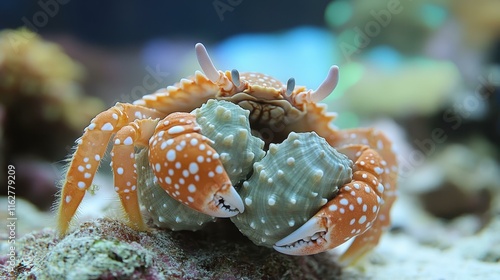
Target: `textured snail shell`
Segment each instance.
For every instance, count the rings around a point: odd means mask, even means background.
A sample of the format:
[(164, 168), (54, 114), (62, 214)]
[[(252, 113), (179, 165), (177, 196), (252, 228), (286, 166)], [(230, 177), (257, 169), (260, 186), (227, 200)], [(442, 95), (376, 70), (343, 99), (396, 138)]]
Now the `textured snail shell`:
[(139, 167), (138, 171), (139, 197), (142, 205), (144, 205), (149, 215), (152, 219), (154, 224), (161, 228), (168, 228), (172, 230), (197, 230), (203, 227), (207, 222), (214, 221), (214, 217), (196, 211), (172, 198), (164, 189), (159, 186), (156, 180), (152, 169), (149, 165), (147, 147), (136, 155), (136, 160)]
[(211, 146), (217, 151), (225, 169), (234, 187), (241, 181), (247, 179), (252, 170), (253, 164), (263, 158), (265, 154), (263, 149), (264, 143), (261, 139), (252, 135), (249, 120), (249, 111), (241, 108), (233, 103), (221, 100), (216, 100), (212, 99), (191, 113), (196, 116), (196, 121), (201, 128), (201, 133), (214, 142)]
[[(263, 158), (265, 154), (263, 150), (264, 142), (251, 134), (248, 116), (249, 112), (230, 102), (224, 101), (210, 100), (191, 113), (196, 116), (196, 121), (201, 129), (201, 134), (211, 140), (211, 146), (219, 155), (225, 170), (233, 185), (247, 178), (252, 169), (253, 163)], [(203, 227), (207, 222), (214, 221), (215, 218), (198, 212), (170, 197), (165, 190), (158, 185), (152, 169), (149, 165), (147, 147), (135, 157), (139, 168), (138, 173), (139, 195), (141, 202), (146, 208), (155, 225), (162, 228), (168, 228), (174, 230), (197, 230)]]
[(240, 231), (256, 244), (270, 247), (302, 225), (309, 219), (338, 192), (338, 187), (352, 180), (352, 161), (329, 145), (325, 140), (313, 132), (303, 133), (292, 133), (280, 144), (271, 144), (267, 155), (259, 162), (254, 164), (254, 171), (251, 177), (243, 183), (239, 193), (245, 204), (245, 211), (231, 218)]

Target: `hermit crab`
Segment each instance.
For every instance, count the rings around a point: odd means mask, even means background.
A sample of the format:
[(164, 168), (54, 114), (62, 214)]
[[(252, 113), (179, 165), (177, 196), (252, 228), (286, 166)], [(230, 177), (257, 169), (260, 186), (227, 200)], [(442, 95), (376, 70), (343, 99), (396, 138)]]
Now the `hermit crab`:
[(174, 230), (195, 230), (218, 217), (229, 217), (239, 230), (256, 244), (271, 247), (282, 253), (293, 255), (306, 255), (326, 251), (354, 238), (350, 246), (340, 259), (346, 265), (360, 258), (377, 244), (383, 231), (390, 223), (389, 213), (396, 196), (397, 161), (389, 141), (382, 132), (364, 128), (339, 130), (331, 124), (336, 114), (326, 112), (326, 105), (319, 102), (328, 96), (336, 86), (339, 73), (338, 66), (332, 66), (324, 82), (314, 91), (296, 85), (292, 77), (285, 85), (270, 76), (258, 73), (240, 73), (236, 70), (222, 72), (216, 69), (203, 45), (199, 43), (195, 47), (198, 60), (203, 71), (166, 88), (145, 96), (131, 104), (119, 103), (96, 116), (85, 129), (83, 136), (76, 141), (76, 148), (69, 165), (58, 203), (58, 228), (61, 235), (67, 234), (71, 220), (89, 187), (111, 140), (113, 147), (111, 153), (114, 187), (132, 227), (138, 230), (146, 229), (140, 209), (141, 204), (145, 207), (156, 225)]

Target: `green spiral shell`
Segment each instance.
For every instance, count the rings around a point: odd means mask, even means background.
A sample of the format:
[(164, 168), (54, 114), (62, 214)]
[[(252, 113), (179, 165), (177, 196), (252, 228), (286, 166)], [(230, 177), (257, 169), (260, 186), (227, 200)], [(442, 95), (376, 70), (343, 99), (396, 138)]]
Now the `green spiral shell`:
[(235, 187), (241, 181), (247, 179), (254, 163), (260, 160), (264, 157), (265, 153), (263, 149), (264, 143), (261, 139), (252, 135), (249, 120), (249, 111), (244, 109), (233, 103), (221, 100), (212, 99), (191, 113), (197, 117), (197, 122), (201, 128), (201, 133), (208, 138), (214, 141), (212, 146), (219, 154), (225, 170)]
[[(201, 134), (214, 142), (210, 145), (216, 150), (231, 181), (235, 185), (243, 180), (247, 179), (254, 163), (263, 158), (265, 154), (263, 150), (264, 142), (258, 138), (252, 135), (248, 118), (249, 112), (234, 104), (226, 101), (210, 100), (191, 113), (196, 116), (198, 124), (201, 128)], [(146, 208), (155, 225), (162, 228), (168, 228), (174, 230), (197, 230), (203, 227), (206, 223), (216, 219), (192, 209), (170, 197), (159, 185), (149, 164), (147, 149), (143, 149), (137, 156), (139, 195), (141, 202)]]
[(254, 173), (243, 185), (239, 193), (245, 204), (245, 212), (230, 218), (240, 231), (256, 244), (269, 247), (292, 232), (306, 222), (324, 205), (335, 196), (340, 186), (352, 181), (352, 161), (329, 145), (326, 141), (314, 132), (302, 133), (291, 132), (285, 141), (280, 144), (271, 144), (267, 155), (259, 162), (254, 164)]

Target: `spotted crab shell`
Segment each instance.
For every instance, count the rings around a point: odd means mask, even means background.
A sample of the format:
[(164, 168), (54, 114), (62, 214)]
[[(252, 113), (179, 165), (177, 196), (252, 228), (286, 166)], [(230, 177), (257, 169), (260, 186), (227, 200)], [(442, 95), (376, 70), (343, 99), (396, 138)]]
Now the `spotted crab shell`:
[(340, 186), (351, 181), (352, 177), (352, 161), (329, 145), (326, 141), (314, 132), (302, 133), (291, 132), (286, 140), (279, 144), (271, 144), (267, 155), (259, 162), (254, 164), (254, 171), (251, 177), (243, 183), (239, 193), (245, 204), (245, 211), (231, 218), (240, 231), (256, 244), (270, 247), (306, 222), (324, 205), (336, 195)]
[(225, 170), (234, 186), (235, 186), (241, 181), (247, 179), (252, 170), (253, 164), (263, 158), (265, 154), (263, 149), (264, 145), (264, 141), (252, 135), (249, 120), (249, 111), (244, 109), (239, 106), (227, 101), (212, 99), (191, 113), (196, 116), (196, 120), (201, 128), (201, 133), (214, 142), (211, 146), (219, 153), (221, 162), (222, 162)]
[[(250, 112), (230, 102), (214, 100), (210, 100), (192, 112), (196, 117), (196, 121), (201, 128), (201, 134), (212, 141), (211, 145), (219, 155), (225, 169), (233, 185), (247, 178), (252, 169), (253, 164), (264, 157), (265, 153), (263, 150), (264, 142), (260, 139), (252, 135), (248, 117)], [(155, 225), (162, 228), (168, 228), (174, 230), (197, 230), (201, 228), (208, 222), (215, 220), (215, 218), (198, 212), (170, 197), (157, 183), (153, 172), (150, 166), (146, 148), (137, 155), (136, 160), (140, 167), (138, 171), (139, 196)]]

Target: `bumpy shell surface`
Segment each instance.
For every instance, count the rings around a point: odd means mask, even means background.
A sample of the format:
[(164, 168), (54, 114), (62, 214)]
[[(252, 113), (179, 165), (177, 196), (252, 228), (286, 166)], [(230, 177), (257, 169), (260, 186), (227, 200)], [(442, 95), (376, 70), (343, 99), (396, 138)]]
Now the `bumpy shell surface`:
[(147, 149), (143, 149), (135, 158), (139, 167), (138, 172), (139, 197), (142, 205), (144, 205), (155, 225), (161, 228), (168, 228), (172, 230), (197, 230), (203, 227), (207, 222), (214, 221), (215, 218), (196, 211), (172, 198), (165, 190), (158, 185), (153, 172), (149, 165)]
[(243, 109), (239, 106), (233, 103), (221, 100), (210, 100), (191, 113), (196, 116), (196, 120), (201, 128), (201, 133), (214, 142), (211, 146), (219, 153), (221, 161), (234, 187), (241, 181), (247, 179), (252, 170), (253, 163), (259, 161), (264, 157), (265, 153), (263, 149), (264, 143), (262, 140), (252, 135), (249, 120), (249, 111)]
[(259, 162), (254, 165), (254, 172), (250, 179), (244, 182), (239, 193), (245, 204), (245, 211), (236, 216), (231, 218), (240, 231), (256, 244), (264, 246), (271, 246), (277, 241), (285, 237), (306, 222), (329, 200), (333, 198), (341, 185), (349, 182), (352, 178), (352, 162), (344, 155), (339, 153), (322, 138), (313, 132), (307, 133), (292, 133), (280, 144), (271, 144), (267, 155)]
[[(200, 108), (193, 111), (197, 122), (201, 128), (201, 134), (213, 141), (211, 145), (217, 152), (229, 177), (234, 185), (247, 178), (252, 169), (253, 163), (263, 158), (265, 154), (263, 150), (264, 142), (251, 134), (248, 116), (249, 112), (232, 103), (225, 101), (210, 100)], [(157, 183), (150, 167), (146, 148), (135, 157), (139, 167), (138, 173), (139, 195), (141, 202), (146, 208), (150, 216), (158, 227), (176, 230), (197, 230), (201, 228), (208, 222), (216, 219), (192, 209), (170, 197)]]

